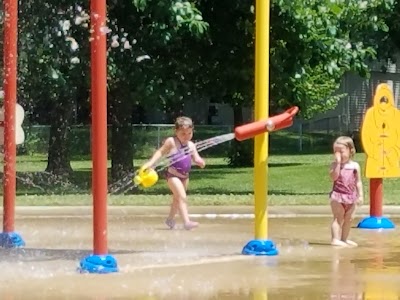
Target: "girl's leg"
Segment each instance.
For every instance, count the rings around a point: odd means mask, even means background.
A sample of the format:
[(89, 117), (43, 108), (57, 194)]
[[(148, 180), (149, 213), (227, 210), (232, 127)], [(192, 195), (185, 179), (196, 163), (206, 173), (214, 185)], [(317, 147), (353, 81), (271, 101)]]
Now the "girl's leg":
[(179, 202), (178, 198), (173, 195), (172, 197), (172, 201), (170, 207), (170, 211), (168, 217), (168, 219), (174, 219), (178, 211), (178, 200)]
[(331, 200), (331, 208), (333, 216), (333, 220), (331, 226), (331, 233), (332, 237), (331, 244), (337, 246), (347, 246), (346, 242), (341, 241), (342, 229), (342, 227), (344, 219), (345, 211), (343, 205), (337, 201)]
[[(174, 195), (172, 197), (172, 202), (170, 206), (170, 211), (167, 220), (174, 220), (175, 217), (178, 212), (179, 208), (179, 198)], [(185, 188), (185, 191), (187, 191), (188, 186), (189, 182), (189, 178), (181, 180)]]
[(170, 229), (174, 229), (174, 228), (176, 224), (175, 218), (176, 214), (178, 211), (178, 200), (173, 194), (172, 199), (172, 201), (170, 207), (170, 211), (168, 216), (166, 220), (165, 219), (165, 223)]
[[(199, 226), (199, 223), (198, 222), (190, 221), (190, 223), (189, 224), (185, 224), (185, 229), (189, 230), (191, 229)], [(185, 189), (186, 193), (189, 185), (189, 178), (188, 178), (183, 182)]]
[[(186, 199), (187, 199), (186, 189), (187, 187), (187, 182), (182, 182), (179, 178), (175, 177), (172, 177), (168, 179), (168, 185), (173, 194), (174, 200), (176, 204), (176, 206), (180, 213), (182, 219), (184, 223), (185, 228), (189, 230), (198, 226), (198, 224), (199, 223), (190, 221), (188, 212)], [(171, 208), (171, 212), (169, 213), (174, 213), (174, 211), (172, 207)]]
[(350, 232), (352, 219), (353, 213), (355, 209), (356, 204), (352, 204), (347, 206), (345, 212), (341, 235), (341, 240), (351, 246), (357, 246), (357, 243), (354, 242), (350, 240), (348, 240), (349, 232)]

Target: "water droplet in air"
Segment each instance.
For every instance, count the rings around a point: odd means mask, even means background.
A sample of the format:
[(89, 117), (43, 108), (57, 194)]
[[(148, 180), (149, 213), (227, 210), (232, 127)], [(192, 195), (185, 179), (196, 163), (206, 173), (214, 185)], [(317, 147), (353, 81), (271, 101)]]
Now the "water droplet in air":
[(100, 28), (100, 32), (104, 34), (107, 34), (113, 31), (109, 28), (110, 27), (104, 26)]
[(53, 69), (52, 72), (52, 78), (54, 79), (58, 79), (59, 77), (58, 73)]
[(83, 18), (79, 16), (78, 15), (75, 19), (75, 25), (79, 25), (83, 22)]
[(129, 42), (130, 41), (125, 41), (124, 44), (124, 49), (131, 49), (132, 47)]
[(67, 36), (66, 41), (72, 42), (71, 43), (70, 47), (72, 51), (76, 51), (79, 47), (79, 46), (75, 39), (71, 37), (68, 37)]
[(68, 31), (70, 29), (71, 25), (70, 21), (68, 20), (62, 20), (58, 22), (60, 23), (59, 24), (64, 32)]
[(114, 48), (118, 47), (119, 46), (119, 42), (117, 40), (113, 40), (111, 44), (111, 47)]
[(73, 57), (72, 59), (71, 57), (71, 62), (72, 64), (76, 64), (80, 63), (80, 59), (77, 57)]
[(136, 58), (136, 62), (140, 62), (147, 59), (150, 59), (150, 56), (148, 55), (141, 55), (143, 56), (139, 56)]

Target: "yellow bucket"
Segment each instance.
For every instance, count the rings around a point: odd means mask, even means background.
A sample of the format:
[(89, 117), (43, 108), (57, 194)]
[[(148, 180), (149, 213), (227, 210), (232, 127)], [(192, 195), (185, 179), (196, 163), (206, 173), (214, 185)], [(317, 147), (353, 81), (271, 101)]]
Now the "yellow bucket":
[(136, 185), (140, 185), (146, 188), (150, 187), (156, 184), (158, 180), (158, 176), (157, 172), (153, 169), (149, 168), (147, 169), (143, 169), (141, 168), (136, 176), (134, 176), (133, 181)]

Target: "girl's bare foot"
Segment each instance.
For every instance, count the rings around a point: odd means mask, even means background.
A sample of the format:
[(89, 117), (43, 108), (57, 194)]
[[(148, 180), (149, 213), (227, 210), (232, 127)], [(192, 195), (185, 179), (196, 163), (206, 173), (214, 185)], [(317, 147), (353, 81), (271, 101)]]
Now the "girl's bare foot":
[(189, 221), (189, 222), (184, 224), (184, 228), (187, 230), (190, 230), (199, 226), (199, 223), (197, 222)]
[(347, 247), (348, 245), (347, 243), (337, 239), (332, 239), (331, 244), (333, 246)]
[(174, 229), (176, 223), (175, 220), (167, 218), (165, 221), (165, 223), (170, 229)]
[(346, 243), (346, 244), (352, 247), (356, 247), (359, 245), (355, 242), (350, 240), (343, 241)]

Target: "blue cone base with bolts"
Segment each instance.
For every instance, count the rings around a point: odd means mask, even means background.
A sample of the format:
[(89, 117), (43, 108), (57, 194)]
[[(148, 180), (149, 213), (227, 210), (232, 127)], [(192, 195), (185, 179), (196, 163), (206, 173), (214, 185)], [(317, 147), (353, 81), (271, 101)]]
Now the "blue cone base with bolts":
[(278, 251), (273, 241), (269, 240), (250, 240), (244, 247), (242, 251), (242, 254), (247, 255), (258, 255), (271, 256), (278, 255)]
[(17, 233), (15, 232), (3, 233), (0, 233), (0, 246), (4, 248), (17, 248), (24, 247), (25, 245), (25, 243), (21, 236)]
[(363, 229), (391, 229), (395, 228), (395, 226), (393, 222), (388, 218), (384, 217), (372, 217), (372, 216), (366, 218), (359, 222), (358, 226), (356, 227)]
[(81, 273), (95, 273), (102, 274), (118, 272), (118, 267), (116, 259), (113, 256), (109, 255), (96, 255), (92, 254), (84, 258), (80, 261), (80, 266), (77, 270)]

